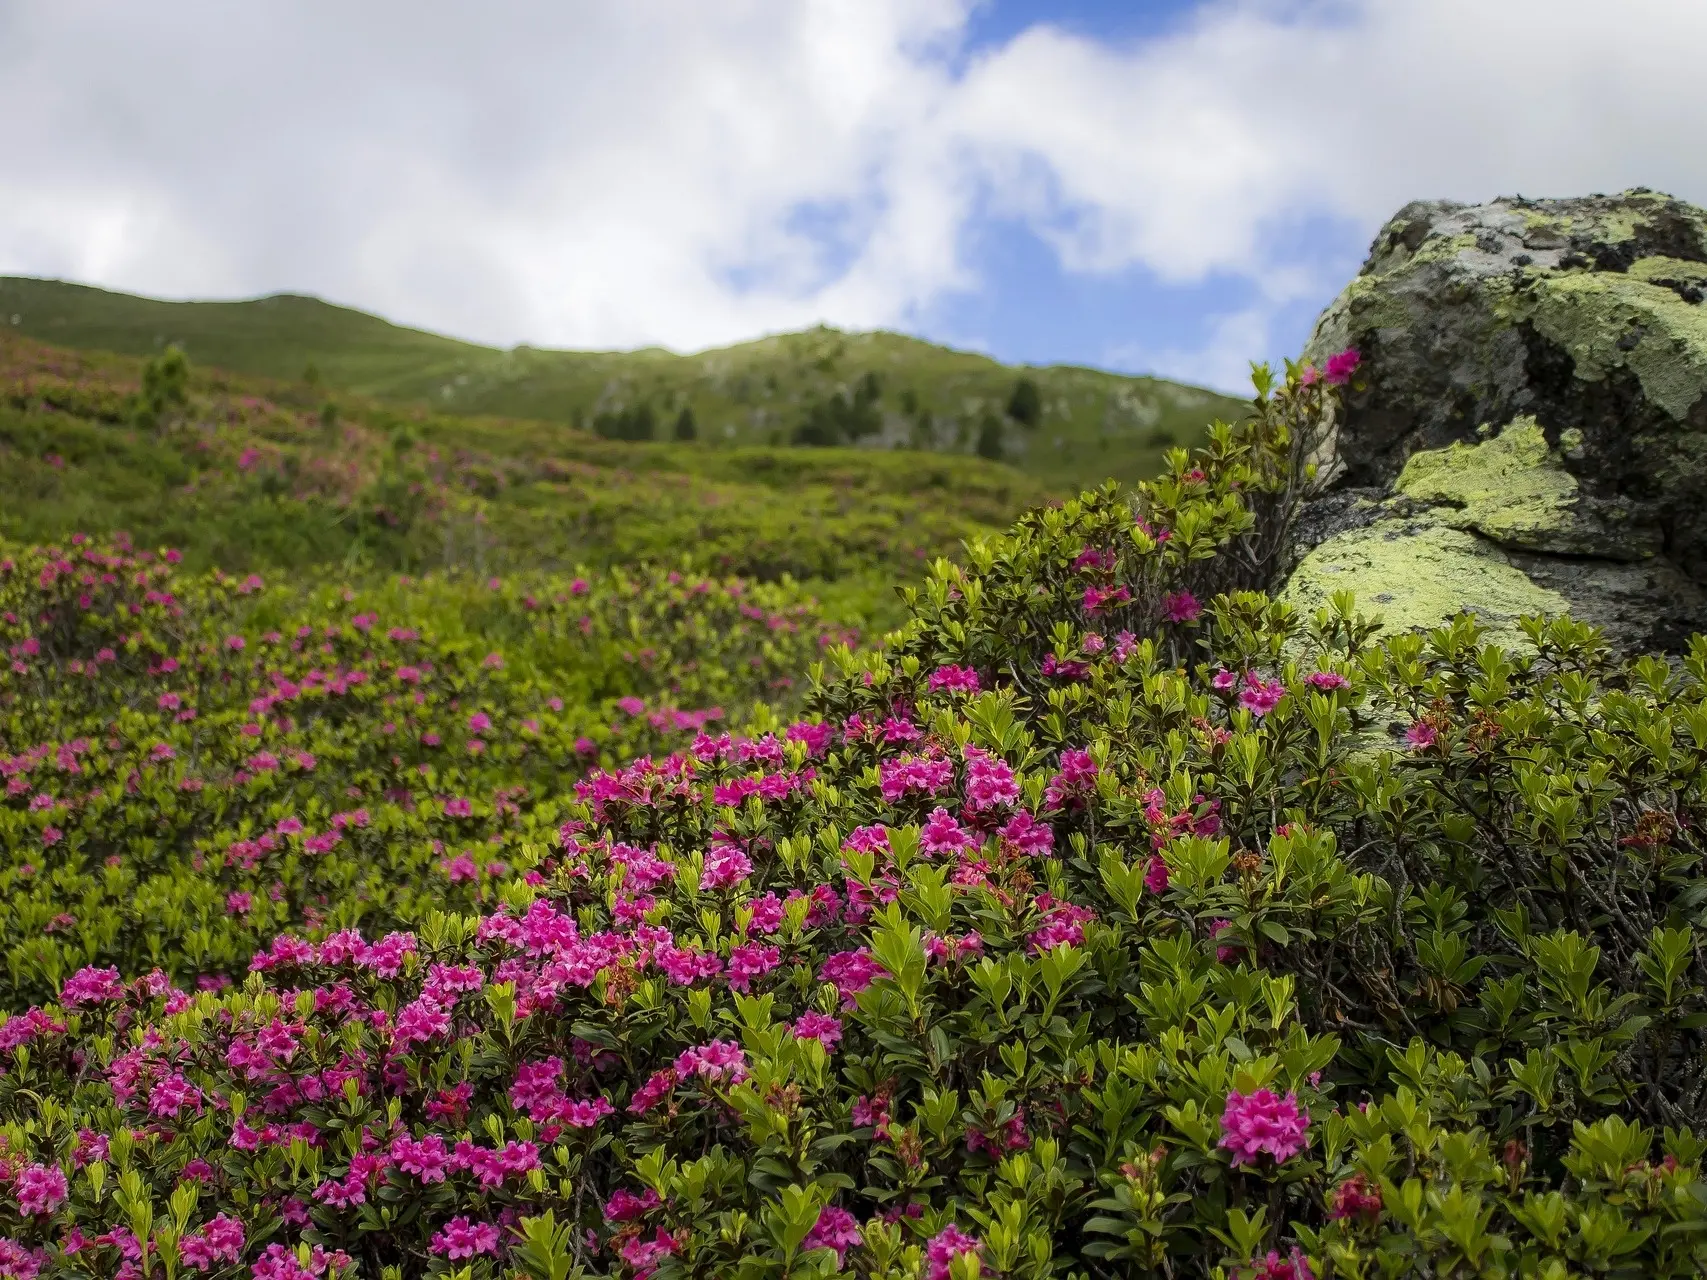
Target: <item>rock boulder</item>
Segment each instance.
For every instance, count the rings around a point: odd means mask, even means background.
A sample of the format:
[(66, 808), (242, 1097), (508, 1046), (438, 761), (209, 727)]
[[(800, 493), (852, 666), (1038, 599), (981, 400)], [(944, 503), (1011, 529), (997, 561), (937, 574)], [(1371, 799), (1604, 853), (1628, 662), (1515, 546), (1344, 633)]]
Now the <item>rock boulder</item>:
[(1681, 648), (1707, 617), (1707, 212), (1654, 192), (1570, 200), (1501, 199), (1479, 207), (1424, 201), (1405, 207), (1382, 229), (1363, 268), (1318, 321), (1304, 356), (1315, 364), (1350, 346), (1362, 356), (1323, 459), (1326, 490), (1305, 512), (1285, 595), (1312, 609), (1342, 586), (1385, 613), (1389, 627), (1431, 627), (1465, 606), (1477, 611), (1502, 639), (1517, 640), (1516, 618), (1527, 612), (1569, 612), (1602, 627), (1619, 650)]

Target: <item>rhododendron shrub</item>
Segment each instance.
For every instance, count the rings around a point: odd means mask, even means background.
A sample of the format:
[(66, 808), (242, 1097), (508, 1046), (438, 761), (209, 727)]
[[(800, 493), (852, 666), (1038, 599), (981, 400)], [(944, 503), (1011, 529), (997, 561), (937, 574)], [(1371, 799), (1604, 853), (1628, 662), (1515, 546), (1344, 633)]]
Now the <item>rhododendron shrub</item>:
[(322, 932), (357, 924), (384, 932), (437, 907), (474, 908), (509, 880), (529, 876), (559, 818), (562, 786), (588, 769), (691, 742), (697, 733), (799, 706), (805, 664), (846, 635), (792, 589), (662, 572), (473, 582), (437, 579), (356, 587), (269, 584), (260, 577), (186, 574), (167, 556), (81, 540), (62, 548), (0, 548), (0, 939), (7, 961), (0, 983), (14, 1009), (49, 995), (75, 969), (118, 965), (129, 976), (159, 967), (184, 984), (242, 975), (252, 954), (282, 928)]
[(1487, 645), (1469, 618), (1424, 638), (1378, 640), (1347, 597), (1310, 620), (1237, 584), (1266, 563), (1264, 519), (1286, 510), (1299, 429), (1318, 421), (1330, 385), (1292, 370), (1243, 423), (1137, 494), (1103, 491), (1032, 515), (911, 592), (912, 621), (874, 650), (835, 646), (815, 673), (806, 720), (699, 732), (683, 746), (565, 778), (529, 876), (504, 878), (484, 903), (423, 913), (407, 928), (292, 929), (267, 942), (234, 988), (202, 991), (141, 967), (69, 972), (53, 998), (0, 1024), (7, 1199), (0, 1200), (0, 1270), (110, 1274), (702, 1277), (865, 1276), (896, 1280), (1132, 1276), (1697, 1275), (1707, 1263), (1707, 1182), (1702, 1179), (1699, 871), (1707, 641), (1681, 661), (1614, 665), (1577, 623), (1533, 621), (1523, 654)]

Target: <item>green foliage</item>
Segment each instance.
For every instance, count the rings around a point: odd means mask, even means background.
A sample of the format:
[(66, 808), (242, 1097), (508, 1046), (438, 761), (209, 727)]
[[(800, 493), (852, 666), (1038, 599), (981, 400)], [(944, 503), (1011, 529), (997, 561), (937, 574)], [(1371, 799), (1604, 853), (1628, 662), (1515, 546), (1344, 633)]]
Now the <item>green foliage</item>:
[(181, 409), (186, 406), (189, 371), (188, 361), (181, 349), (174, 345), (168, 347), (160, 356), (150, 360), (143, 366), (142, 385), (135, 412), (138, 425), (155, 428), (169, 411)]
[(84, 543), (74, 548), (0, 549), (0, 642), (10, 665), (0, 671), (0, 772), (9, 782), (0, 809), (1, 1008), (48, 997), (66, 974), (88, 964), (161, 969), (176, 980), (241, 975), (249, 957), (283, 926), (395, 928), (434, 910), (484, 903), (537, 862), (566, 778), (690, 739), (698, 729), (788, 709), (800, 700), (794, 674), (828, 642), (846, 639), (793, 590), (672, 574), (405, 580), (353, 588), (334, 582), (267, 588), (260, 578), (184, 573), (162, 557)]
[[(12, 1172), (5, 1265), (118, 1270), (125, 1251), (220, 1276), (336, 1275), (865, 1277), (895, 1279), (1699, 1276), (1707, 1267), (1702, 842), (1707, 815), (1707, 638), (1679, 659), (1611, 663), (1592, 629), (1532, 618), (1523, 653), (1489, 644), (1473, 619), (1380, 643), (1348, 592), (1309, 618), (1264, 594), (1332, 408), (1330, 388), (1289, 371), (1259, 371), (1252, 413), (1132, 492), (1113, 485), (1028, 513), (905, 591), (908, 620), (875, 647), (829, 644), (794, 725), (755, 705), (747, 732), (608, 756), (574, 783), (553, 786), (550, 747), (485, 731), (453, 811), (442, 782), (338, 719), (396, 687), (398, 654), (325, 597), (337, 634), (249, 666), (210, 644), (254, 597), (217, 578), (161, 592), (152, 561), (121, 568), (44, 550), (12, 568), (13, 703), (32, 743), (11, 756), (70, 795), (109, 748), (98, 735), (146, 723), (77, 837), (45, 843), (2, 889), (40, 914), (57, 900), (82, 932), (135, 932), (121, 969), (60, 970), (53, 999), (0, 1025), (0, 1117)], [(184, 805), (146, 743), (172, 734), (171, 783), (195, 756), (210, 836), (170, 882), (228, 874), (257, 834), (342, 833), (389, 884), (377, 909), (337, 916), (349, 895), (293, 904), (240, 987), (192, 994), (147, 971), (152, 902), (118, 890), (84, 909), (87, 876), (123, 877)], [(635, 644), (659, 635), (657, 681), (712, 679), (692, 659), (732, 622), (713, 590), (662, 579), (611, 596), (608, 632), (643, 601)], [(448, 635), (396, 711), (468, 734), (471, 707), (523, 707)], [(403, 906), (414, 878), (469, 820), (520, 867), (436, 908)], [(532, 682), (602, 669), (593, 657), (555, 658), (580, 623), (524, 607), (468, 619), (470, 638), (515, 627)], [(252, 756), (245, 728), (324, 741), (309, 781), (223, 773)], [(196, 662), (197, 720), (163, 725), (147, 703), (167, 651)], [(337, 822), (347, 787), (408, 788), (412, 800)], [(10, 847), (43, 830), (27, 784), (6, 800)], [(435, 581), (428, 590), (436, 617), (474, 608), (465, 584)], [(115, 868), (78, 854), (111, 833), (126, 844)], [(314, 820), (281, 833), (282, 804)]]
[(867, 452), (724, 449), (609, 441), (551, 424), (410, 414), (347, 398), (297, 397), (291, 389), (198, 372), (180, 404), (154, 431), (136, 430), (132, 420), (144, 369), (134, 360), (78, 355), (17, 339), (0, 339), (0, 535), (27, 542), (125, 530), (143, 545), (182, 545), (194, 566), (267, 571), (335, 564), (352, 573), (458, 571), (484, 576), (523, 569), (656, 563), (773, 581), (811, 578), (888, 620), (897, 617), (890, 581), (932, 556), (956, 553), (963, 539), (999, 526), (1047, 492), (1012, 471), (958, 458), (915, 459)]
[(607, 439), (630, 441), (649, 441), (655, 438), (656, 426), (655, 414), (649, 401), (619, 410), (602, 411), (594, 415), (592, 425), (596, 434)]
[(880, 410), (881, 382), (875, 372), (867, 372), (858, 381), (851, 392), (839, 391), (811, 405), (804, 421), (795, 429), (793, 443), (818, 447), (856, 444), (879, 431), (882, 425), (882, 415)]

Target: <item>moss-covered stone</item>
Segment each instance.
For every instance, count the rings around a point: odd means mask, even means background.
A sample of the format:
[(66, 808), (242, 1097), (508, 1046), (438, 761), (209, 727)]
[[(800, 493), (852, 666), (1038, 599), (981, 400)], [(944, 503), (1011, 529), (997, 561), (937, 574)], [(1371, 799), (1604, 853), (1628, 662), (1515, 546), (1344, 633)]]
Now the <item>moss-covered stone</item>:
[[(1320, 318), (1304, 355), (1318, 364), (1335, 351), (1354, 346), (1364, 358), (1319, 461), (1329, 487), (1396, 503), (1383, 517), (1408, 521), (1404, 537), (1327, 496), (1322, 518), (1301, 520), (1299, 528), (1324, 540), (1312, 551), (1308, 536), (1292, 557), (1299, 575), (1339, 574), (1351, 566), (1398, 581), (1406, 557), (1482, 590), (1493, 614), (1525, 595), (1610, 619), (1632, 638), (1652, 632), (1636, 604), (1645, 592), (1669, 593), (1647, 611), (1673, 636), (1700, 614), (1697, 588), (1707, 582), (1707, 212), (1659, 193), (1637, 190), (1611, 196), (1561, 200), (1500, 199), (1478, 207), (1427, 201), (1406, 206), (1381, 230), (1361, 271)], [(1432, 617), (1432, 584), (1407, 609), (1417, 618)], [(1519, 589), (1514, 572), (1540, 597)]]
[(1281, 598), (1309, 614), (1327, 605), (1335, 591), (1352, 589), (1363, 609), (1380, 613), (1386, 632), (1436, 628), (1464, 609), (1475, 613), (1503, 644), (1524, 644), (1517, 620), (1527, 614), (1568, 612), (1570, 602), (1561, 594), (1536, 585), (1497, 546), (1467, 530), (1454, 528), (1432, 514), (1408, 519), (1390, 518), (1339, 535), (1309, 552), (1288, 580)]
[(1640, 526), (1625, 507), (1583, 495), (1577, 478), (1564, 467), (1561, 452), (1549, 445), (1543, 428), (1530, 416), (1520, 416), (1496, 433), (1485, 427), (1488, 437), (1474, 444), (1456, 442), (1445, 449), (1419, 452), (1410, 457), (1394, 486), (1395, 493), (1420, 502), (1445, 504), (1436, 517), (1452, 527), (1472, 530), (1505, 547), (1620, 560), (1643, 560), (1661, 550), (1658, 529)]

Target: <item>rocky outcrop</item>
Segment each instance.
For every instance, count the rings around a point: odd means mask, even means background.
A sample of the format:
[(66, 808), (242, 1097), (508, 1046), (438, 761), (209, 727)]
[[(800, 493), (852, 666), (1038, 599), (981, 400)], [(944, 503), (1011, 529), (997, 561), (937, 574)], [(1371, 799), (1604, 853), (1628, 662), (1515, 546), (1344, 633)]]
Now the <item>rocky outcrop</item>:
[(1391, 628), (1432, 626), (1467, 606), (1505, 639), (1517, 640), (1516, 619), (1527, 612), (1568, 612), (1604, 628), (1618, 649), (1678, 648), (1707, 624), (1707, 212), (1654, 192), (1572, 200), (1504, 199), (1472, 208), (1438, 201), (1408, 205), (1381, 231), (1362, 270), (1319, 320), (1304, 355), (1315, 364), (1350, 346), (1362, 356), (1323, 459), (1327, 491), (1305, 511), (1285, 595), (1312, 609), (1336, 589), (1351, 586), (1363, 604), (1382, 609)]

